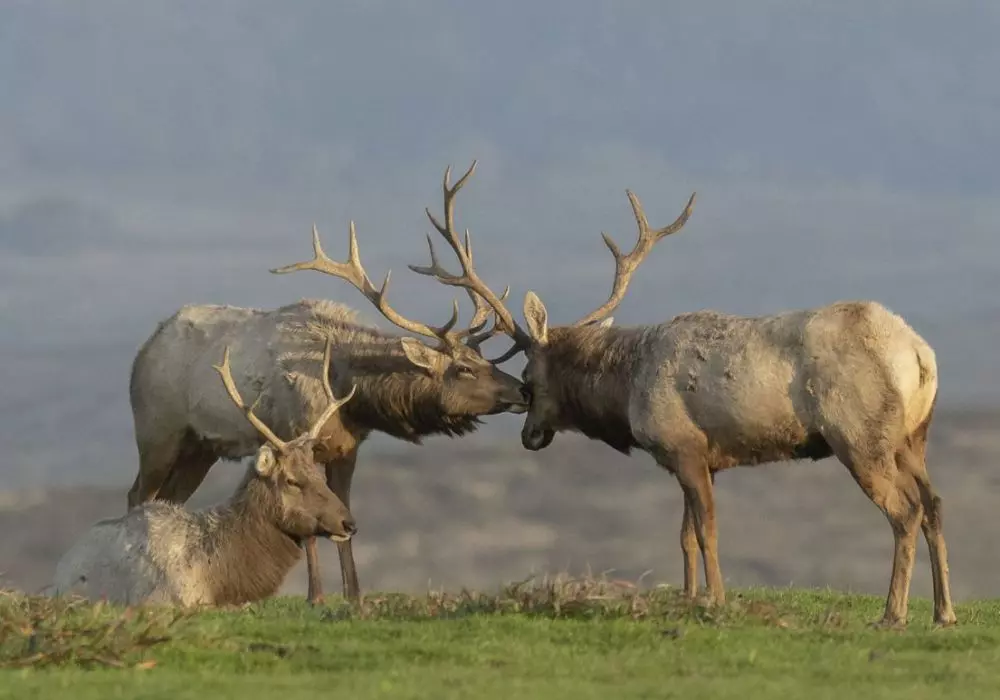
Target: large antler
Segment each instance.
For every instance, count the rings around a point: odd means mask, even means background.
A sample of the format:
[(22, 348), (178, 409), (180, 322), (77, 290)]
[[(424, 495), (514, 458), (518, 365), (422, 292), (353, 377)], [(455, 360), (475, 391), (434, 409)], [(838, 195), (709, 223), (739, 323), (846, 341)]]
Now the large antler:
[(267, 425), (254, 414), (254, 410), (259, 402), (260, 395), (250, 407), (246, 406), (235, 385), (232, 375), (229, 361), (230, 357), (230, 350), (226, 345), (222, 365), (213, 365), (214, 369), (218, 372), (230, 397), (237, 407), (244, 412), (249, 422), (280, 452), (284, 453), (287, 449), (287, 443), (276, 436)]
[(657, 242), (663, 238), (680, 230), (687, 221), (693, 209), (696, 193), (692, 194), (684, 210), (671, 225), (651, 231), (648, 221), (637, 196), (633, 192), (626, 190), (639, 229), (639, 238), (633, 250), (626, 255), (622, 255), (619, 248), (607, 233), (602, 233), (603, 240), (615, 258), (616, 270), (612, 291), (606, 303), (572, 325), (581, 326), (602, 319), (617, 307), (623, 299), (633, 273)]
[[(500, 320), (488, 302), (471, 288), (467, 287), (466, 292), (473, 303), (475, 311), (468, 328), (455, 333), (458, 339), (468, 338), (467, 346), (478, 351), (482, 343), (501, 332)], [(431, 266), (419, 266), (409, 265), (410, 269), (419, 274), (438, 278), (441, 273), (448, 274), (440, 265), (429, 233), (427, 239), (431, 261)], [(465, 253), (471, 265), (473, 259), (471, 239), (467, 234), (464, 246)], [(494, 323), (490, 329), (483, 331), (492, 311), (494, 318)], [(499, 301), (503, 302), (509, 294), (510, 289), (508, 285), (499, 297)]]
[(357, 384), (352, 384), (351, 390), (342, 399), (336, 399), (330, 383), (329, 376), (331, 357), (332, 337), (328, 336), (325, 346), (322, 371), (321, 375), (323, 388), (330, 404), (307, 432), (310, 438), (315, 439), (319, 437), (319, 432), (329, 419), (345, 404), (353, 397), (357, 389)]
[(334, 276), (347, 281), (360, 291), (392, 323), (405, 330), (440, 341), (441, 345), (447, 347), (455, 342), (456, 333), (452, 331), (458, 320), (458, 301), (454, 301), (452, 316), (443, 326), (436, 327), (407, 319), (390, 307), (386, 299), (386, 294), (392, 271), (387, 273), (380, 289), (376, 289), (363, 269), (359, 255), (354, 222), (350, 221), (349, 253), (347, 262), (338, 262), (329, 258), (322, 249), (317, 228), (313, 226), (314, 260), (300, 262), (269, 270), (273, 273), (280, 274), (303, 270), (313, 270)]
[[(462, 274), (453, 274), (444, 269), (437, 259), (431, 238), (428, 234), (431, 262), (429, 266), (409, 265), (410, 269), (418, 274), (435, 277), (442, 284), (465, 288), (476, 307), (476, 319), (484, 318), (489, 313), (482, 301), (491, 307), (495, 316), (495, 325), (484, 338), (470, 338), (470, 344), (477, 348), (486, 338), (503, 331), (514, 340), (516, 350), (509, 351), (504, 360), (530, 344), (530, 337), (516, 322), (503, 302), (509, 292), (509, 288), (499, 297), (482, 281), (475, 270), (472, 259), (471, 236), (466, 228), (464, 246), (454, 228), (454, 215), (455, 197), (474, 172), (478, 161), (474, 161), (470, 167), (454, 186), (450, 185), (451, 166), (446, 169), (443, 180), (444, 225), (427, 208), (425, 211), (430, 221), (456, 254), (462, 268)], [(498, 358), (494, 363), (504, 361)]]

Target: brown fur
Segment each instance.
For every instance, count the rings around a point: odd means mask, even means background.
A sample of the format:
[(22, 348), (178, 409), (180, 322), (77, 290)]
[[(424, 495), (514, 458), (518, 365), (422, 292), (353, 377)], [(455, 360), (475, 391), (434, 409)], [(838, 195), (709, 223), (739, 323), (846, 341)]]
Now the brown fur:
[[(265, 488), (255, 479), (247, 478), (227, 505), (209, 514), (196, 514), (199, 530), (208, 533), (201, 542), (210, 571), (205, 577), (212, 585), (211, 595), (216, 605), (237, 604), (266, 598), (275, 594), (292, 568), (302, 557), (301, 540), (284, 532), (277, 524), (273, 505)], [(209, 518), (215, 519), (214, 526), (208, 527)]]
[(324, 477), (314, 464), (311, 440), (304, 438), (288, 443), (288, 449), (280, 454), (265, 445), (228, 502), (193, 513), (176, 504), (157, 501), (134, 508), (122, 517), (101, 521), (88, 531), (58, 563), (54, 586), (57, 594), (77, 593), (93, 599), (103, 598), (122, 604), (166, 603), (184, 606), (241, 604), (272, 596), (302, 555), (301, 542), (320, 533), (349, 537), (355, 530), (353, 519), (344, 503), (329, 488)]
[(602, 441), (620, 452), (627, 454), (638, 445), (632, 433), (628, 418), (629, 388), (622, 378), (634, 372), (635, 350), (641, 334), (629, 331), (613, 334), (591, 327), (578, 328), (551, 328), (549, 346), (546, 353), (547, 385), (552, 388), (552, 398), (559, 412), (555, 421), (560, 426), (571, 426), (588, 437)]
[[(210, 305), (185, 307), (161, 324), (141, 348), (133, 364), (129, 387), (141, 467), (129, 495), (129, 508), (156, 499), (183, 503), (194, 492), (217, 459), (239, 459), (253, 453), (261, 443), (261, 437), (237, 415), (210, 368), (227, 344), (234, 345), (234, 380), (246, 395), (261, 396), (255, 413), (284, 440), (304, 431), (326, 406), (318, 375), (326, 338), (333, 341), (332, 382), (338, 395), (357, 385), (355, 397), (325, 424), (316, 443), (316, 457), (326, 464), (331, 489), (347, 504), (358, 448), (375, 430), (418, 445), (426, 435), (464, 436), (478, 428), (480, 416), (524, 406), (519, 380), (493, 367), (475, 350), (461, 345), (447, 354), (360, 323), (353, 309), (324, 300), (304, 300), (269, 311)], [(307, 543), (311, 600), (318, 601), (321, 595), (315, 540)], [(355, 570), (349, 542), (339, 547), (345, 579)], [(344, 592), (352, 598), (360, 593), (354, 582)], [(418, 350), (419, 367), (405, 347)]]
[(711, 599), (723, 602), (724, 590), (718, 556), (712, 485), (716, 472), (736, 466), (836, 456), (892, 524), (896, 547), (884, 622), (893, 625), (905, 624), (916, 533), (922, 527), (932, 554), (936, 622), (954, 624), (939, 498), (932, 489), (925, 465), (927, 435), (938, 390), (934, 351), (899, 317), (873, 302), (840, 302), (824, 307), (750, 319), (706, 310), (682, 315), (661, 325), (621, 328), (593, 325), (548, 328), (546, 310), (530, 292), (524, 306), (532, 339), (523, 376), (531, 401), (521, 437), (527, 449), (543, 449), (559, 431), (578, 431), (624, 452), (640, 446), (678, 479), (686, 498), (680, 539), (685, 558), (685, 590), (693, 596), (696, 588), (696, 550), (701, 550)]

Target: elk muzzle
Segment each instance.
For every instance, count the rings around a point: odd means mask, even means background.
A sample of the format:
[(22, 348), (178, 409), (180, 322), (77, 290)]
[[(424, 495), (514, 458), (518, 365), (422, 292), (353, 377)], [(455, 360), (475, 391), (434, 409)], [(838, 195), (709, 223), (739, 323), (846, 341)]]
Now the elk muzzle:
[(522, 383), (516, 378), (496, 369), (495, 374), (500, 385), (497, 392), (494, 406), (489, 415), (503, 413), (522, 414), (528, 410), (529, 402), (522, 389)]
[(319, 524), (318, 536), (324, 536), (335, 542), (348, 542), (357, 532), (357, 527), (353, 516), (348, 513), (345, 515), (341, 515), (331, 519), (324, 518)]
[(521, 438), (523, 447), (529, 450), (536, 451), (543, 449), (550, 445), (554, 438), (555, 432), (552, 428), (530, 425), (527, 421), (522, 430)]

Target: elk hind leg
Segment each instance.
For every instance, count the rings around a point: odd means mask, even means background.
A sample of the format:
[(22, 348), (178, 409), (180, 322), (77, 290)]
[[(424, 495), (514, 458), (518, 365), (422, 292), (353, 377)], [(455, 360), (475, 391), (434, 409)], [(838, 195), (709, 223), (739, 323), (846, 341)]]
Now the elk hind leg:
[(188, 433), (178, 456), (167, 478), (159, 490), (157, 499), (177, 503), (185, 503), (203, 482), (211, 468), (217, 460), (217, 456), (211, 448), (199, 440), (192, 434)]
[[(695, 511), (696, 506), (685, 492), (684, 499), (684, 507), (680, 537), (680, 542), (684, 560), (684, 592), (686, 597), (693, 599), (697, 596), (698, 578), (698, 557), (700, 549), (696, 530)], [(714, 485), (715, 474), (711, 473), (711, 480)]]
[(897, 464), (900, 470), (909, 473), (915, 482), (919, 493), (923, 511), (921, 526), (928, 549), (932, 572), (934, 604), (934, 623), (943, 626), (949, 626), (958, 623), (952, 604), (947, 557), (947, 550), (943, 534), (941, 498), (934, 492), (926, 467), (924, 444), (902, 448), (897, 457)]
[(680, 543), (684, 561), (684, 594), (689, 598), (693, 599), (697, 596), (698, 574), (698, 559), (699, 549), (694, 512), (695, 507), (685, 492), (684, 497), (684, 506), (680, 539)]
[(139, 469), (135, 480), (128, 494), (128, 510), (156, 498), (159, 491), (170, 475), (181, 453), (185, 439), (185, 430), (180, 430), (172, 433), (156, 435), (148, 438), (137, 432), (137, 440), (139, 455)]
[(869, 498), (884, 514), (892, 528), (894, 539), (894, 552), (891, 578), (884, 615), (879, 625), (887, 627), (904, 627), (907, 620), (909, 590), (915, 560), (917, 536), (923, 519), (923, 506), (917, 481), (909, 471), (897, 468), (895, 457), (891, 455), (881, 458), (869, 459), (851, 458), (844, 460), (856, 481)]
[(706, 464), (701, 460), (682, 461), (678, 465), (676, 475), (684, 494), (686, 503), (690, 502), (693, 511), (694, 531), (701, 552), (704, 565), (706, 582), (710, 599), (714, 603), (721, 604), (725, 602), (725, 591), (718, 556), (718, 541), (714, 502), (713, 479)]

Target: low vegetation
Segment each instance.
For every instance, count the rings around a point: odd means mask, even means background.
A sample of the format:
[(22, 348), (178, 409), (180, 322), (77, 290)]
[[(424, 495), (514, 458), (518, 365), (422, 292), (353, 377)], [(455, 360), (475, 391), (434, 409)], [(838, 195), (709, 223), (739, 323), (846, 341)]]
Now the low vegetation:
[(910, 626), (905, 632), (875, 629), (869, 624), (880, 617), (882, 602), (875, 597), (796, 589), (752, 589), (735, 592), (723, 607), (688, 602), (675, 588), (644, 588), (606, 578), (556, 578), (520, 582), (488, 594), (473, 591), (367, 595), (354, 605), (339, 598), (314, 608), (298, 597), (276, 598), (242, 607), (183, 614), (169, 609), (128, 609), (0, 592), (0, 698), (211, 697), (253, 697), (314, 698), (317, 692), (352, 698), (472, 698), (705, 697), (750, 699), (767, 697), (882, 698), (994, 697), (1000, 681), (1000, 600), (958, 605), (959, 627), (938, 630), (929, 624), (930, 601), (914, 599)]

